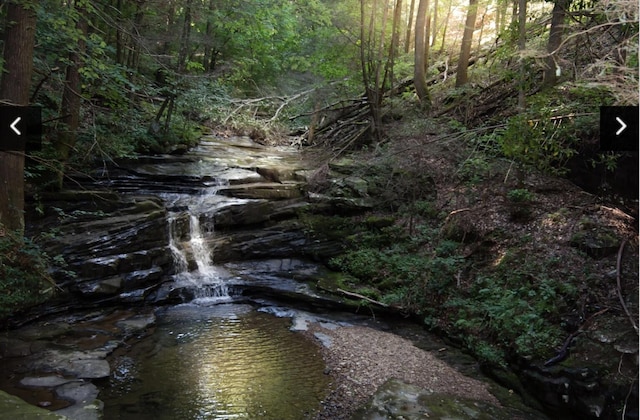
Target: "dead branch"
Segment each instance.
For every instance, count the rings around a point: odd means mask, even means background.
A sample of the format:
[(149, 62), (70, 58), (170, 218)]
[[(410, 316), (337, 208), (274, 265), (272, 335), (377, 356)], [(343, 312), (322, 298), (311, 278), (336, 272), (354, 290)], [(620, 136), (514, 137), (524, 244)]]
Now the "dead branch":
[(624, 239), (621, 244), (617, 256), (616, 276), (617, 286), (617, 293), (622, 307), (625, 313), (629, 319), (636, 333), (638, 333), (638, 327), (633, 316), (631, 314), (626, 305), (622, 294), (621, 283), (621, 261), (623, 252), (627, 239)]
[(353, 297), (364, 300), (371, 303), (378, 305), (385, 308), (389, 308), (389, 305), (386, 304), (372, 299), (365, 296), (357, 293), (351, 292), (338, 288), (337, 291), (346, 295), (350, 297)]

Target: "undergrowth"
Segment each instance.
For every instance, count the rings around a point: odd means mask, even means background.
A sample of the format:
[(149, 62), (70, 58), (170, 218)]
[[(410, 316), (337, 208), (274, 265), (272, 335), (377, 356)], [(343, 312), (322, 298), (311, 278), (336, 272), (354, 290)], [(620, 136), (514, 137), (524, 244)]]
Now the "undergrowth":
[(48, 268), (51, 263), (50, 258), (33, 242), (29, 238), (24, 238), (11, 232), (3, 231), (0, 225), (0, 322), (20, 310), (36, 305), (45, 301), (52, 295), (55, 289), (55, 284), (48, 273)]
[[(329, 262), (331, 268), (347, 273), (359, 281), (345, 286), (367, 297), (423, 317), (425, 324), (446, 331), (449, 336), (456, 337), (483, 362), (495, 365), (505, 365), (513, 355), (542, 358), (551, 353), (564, 336), (562, 316), (570, 311), (575, 303), (578, 292), (572, 281), (562, 281), (557, 276), (564, 275), (559, 267), (560, 262), (538, 257), (531, 250), (509, 249), (496, 264), (480, 263), (464, 256), (465, 245), (451, 238), (440, 227), (444, 221), (433, 212), (427, 212), (429, 217), (414, 215), (417, 219), (413, 234), (407, 229), (406, 218), (398, 218), (395, 225), (378, 228), (366, 223), (366, 217), (351, 225), (355, 232), (345, 238), (346, 251)], [(512, 194), (518, 198), (530, 199), (528, 191), (516, 191)]]

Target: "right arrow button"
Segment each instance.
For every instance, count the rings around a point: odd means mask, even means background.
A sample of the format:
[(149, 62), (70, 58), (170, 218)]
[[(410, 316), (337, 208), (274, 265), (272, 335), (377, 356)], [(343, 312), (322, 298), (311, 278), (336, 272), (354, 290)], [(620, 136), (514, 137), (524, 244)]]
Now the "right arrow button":
[(600, 150), (617, 152), (636, 151), (639, 149), (638, 131), (639, 109), (637, 106), (600, 106)]
[(616, 136), (618, 136), (627, 128), (627, 124), (625, 124), (623, 120), (619, 117), (616, 117), (616, 121), (620, 124), (620, 128), (616, 131)]

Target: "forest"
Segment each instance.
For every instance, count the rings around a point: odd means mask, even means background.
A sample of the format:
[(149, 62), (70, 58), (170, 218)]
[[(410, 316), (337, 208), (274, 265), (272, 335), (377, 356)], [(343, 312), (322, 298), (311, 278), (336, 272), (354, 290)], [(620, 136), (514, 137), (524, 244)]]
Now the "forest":
[[(80, 270), (58, 248), (65, 240), (64, 222), (73, 219), (107, 219), (110, 210), (78, 207), (72, 214), (56, 202), (77, 200), (69, 191), (82, 190), (109, 171), (167, 156), (188, 156), (206, 136), (249, 139), (262, 148), (294, 148), (303, 160), (315, 163), (301, 190), (307, 201), (331, 195), (330, 210), (298, 210), (295, 229), (316, 240), (332, 244), (336, 252), (304, 251), (337, 274), (320, 289), (356, 302), (357, 306), (409, 317), (470, 352), (497, 377), (517, 391), (522, 386), (500, 370), (538, 360), (550, 367), (564, 360), (571, 346), (582, 362), (600, 351), (581, 347), (577, 335), (622, 325), (637, 339), (638, 327), (638, 156), (637, 151), (600, 151), (600, 107), (638, 105), (638, 3), (630, 0), (74, 0), (7, 0), (0, 3), (0, 106), (39, 107), (42, 121), (41, 145), (37, 150), (11, 151), (0, 149), (0, 326), (21, 325), (36, 309), (78, 294), (70, 285)], [(611, 418), (626, 418), (629, 395), (637, 395), (637, 358), (637, 344), (606, 362), (602, 376), (618, 400), (606, 399)], [(280, 188), (299, 179), (247, 166)], [(252, 225), (267, 230), (280, 221), (275, 218)], [(159, 185), (170, 177), (157, 174)]]
[[(546, 170), (558, 171), (576, 151), (576, 143), (594, 136), (597, 107), (605, 105), (637, 105), (636, 9), (634, 2), (524, 2), (468, 3), (428, 1), (363, 2), (211, 2), (188, 1), (7, 2), (2, 5), (3, 25), (3, 104), (42, 106), (44, 128), (43, 150), (29, 155), (26, 175), (30, 185), (40, 189), (59, 190), (71, 173), (93, 163), (144, 153), (159, 153), (194, 144), (203, 130), (222, 126), (278, 135), (306, 126), (305, 137), (313, 137), (318, 128), (327, 130), (329, 121), (319, 124), (320, 114), (342, 112), (343, 126), (318, 138), (304, 139), (307, 143), (340, 141), (348, 148), (385, 140), (382, 120), (388, 107), (397, 102), (396, 108), (419, 106), (429, 116), (449, 114), (464, 127), (500, 135), (500, 153)], [(22, 227), (19, 157), (3, 154), (3, 177), (9, 180), (8, 202), (2, 206), (3, 225), (10, 230)], [(536, 148), (534, 138), (553, 128), (536, 125), (530, 140), (509, 139), (509, 131), (520, 119), (535, 121), (546, 118), (558, 127), (564, 119), (581, 119), (576, 133), (552, 133), (551, 140)], [(517, 115), (501, 114), (500, 125), (495, 107), (507, 90), (519, 99), (508, 105), (522, 111)], [(610, 167), (615, 164), (615, 156), (598, 156)], [(371, 125), (354, 131), (352, 127), (369, 118)], [(460, 99), (475, 101), (473, 112)], [(559, 95), (567, 99), (554, 107)]]

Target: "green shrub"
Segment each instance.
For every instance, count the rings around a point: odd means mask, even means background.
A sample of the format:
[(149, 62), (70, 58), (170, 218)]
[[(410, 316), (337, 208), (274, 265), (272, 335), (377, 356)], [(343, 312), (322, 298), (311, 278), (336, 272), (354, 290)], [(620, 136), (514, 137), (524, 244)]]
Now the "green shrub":
[(460, 179), (471, 184), (477, 184), (484, 180), (489, 175), (490, 169), (490, 165), (486, 157), (482, 155), (476, 155), (465, 160), (459, 167), (457, 173)]
[(527, 111), (509, 118), (504, 129), (498, 133), (498, 142), (503, 153), (506, 157), (554, 175), (561, 175), (567, 172), (565, 165), (570, 158), (578, 153), (582, 144), (597, 137), (599, 122), (599, 106), (611, 104), (612, 98), (610, 93), (601, 88), (577, 84), (570, 86), (564, 86), (542, 92), (530, 98)]
[[(510, 351), (525, 355), (541, 357), (561, 341), (563, 334), (560, 328), (562, 315), (577, 296), (577, 290), (569, 283), (557, 280), (551, 273), (553, 262), (537, 261), (529, 262), (524, 254), (508, 252), (496, 269), (478, 277), (469, 290), (459, 296), (449, 299), (444, 306), (457, 310), (453, 326), (464, 336), (482, 337), (505, 353)], [(477, 353), (483, 351), (475, 341), (470, 341), (476, 348), (470, 348)]]
[(535, 195), (526, 188), (524, 189), (514, 189), (510, 190), (507, 194), (508, 199), (513, 203), (528, 203), (532, 201)]
[(4, 319), (19, 310), (44, 302), (54, 291), (54, 282), (47, 273), (48, 257), (30, 240), (10, 232), (3, 231), (0, 225), (0, 320)]

